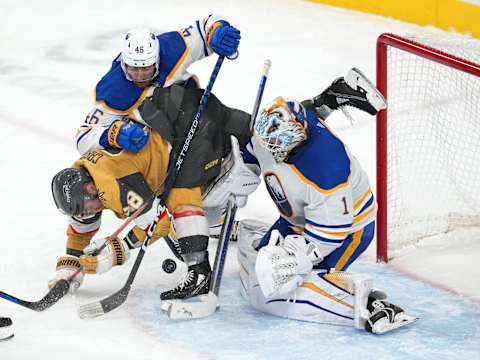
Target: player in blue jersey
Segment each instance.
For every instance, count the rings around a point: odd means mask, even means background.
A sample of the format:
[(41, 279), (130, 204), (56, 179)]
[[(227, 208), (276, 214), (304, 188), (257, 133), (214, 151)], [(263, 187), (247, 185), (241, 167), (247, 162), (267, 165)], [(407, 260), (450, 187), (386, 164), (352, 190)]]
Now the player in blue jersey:
[(143, 128), (144, 122), (141, 114), (138, 109), (146, 97), (151, 97), (155, 88), (167, 87), (173, 84), (180, 84), (187, 88), (199, 86), (197, 78), (187, 71), (188, 67), (195, 62), (214, 53), (233, 58), (237, 51), (240, 39), (240, 32), (227, 21), (219, 16), (211, 15), (181, 30), (168, 32), (156, 35), (146, 29), (132, 29), (125, 36), (122, 51), (114, 60), (110, 69), (95, 86), (95, 104), (78, 131), (76, 138), (76, 146), (81, 155), (93, 149), (123, 149), (133, 152), (139, 151), (147, 142), (149, 135)]
[(238, 227), (238, 253), (243, 294), (256, 309), (276, 315), (302, 320), (354, 326), (375, 333), (383, 333), (416, 320), (399, 307), (385, 301), (385, 293), (373, 291), (371, 276), (344, 272), (368, 246), (374, 237), (376, 205), (366, 173), (344, 144), (328, 127), (324, 121), (331, 111), (346, 105), (355, 106), (373, 115), (386, 107), (385, 99), (360, 71), (352, 69), (345, 78), (339, 78), (319, 96), (303, 103), (279, 97), (264, 108), (254, 125), (254, 135), (244, 151), (244, 162), (262, 173), (268, 191), (280, 214), (278, 220), (271, 226), (255, 220), (243, 220)]

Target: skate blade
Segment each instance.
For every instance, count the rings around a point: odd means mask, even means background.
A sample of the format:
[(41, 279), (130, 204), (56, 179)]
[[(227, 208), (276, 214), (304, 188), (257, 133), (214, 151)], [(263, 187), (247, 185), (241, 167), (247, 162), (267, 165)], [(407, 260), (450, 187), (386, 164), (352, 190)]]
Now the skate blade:
[(214, 313), (217, 309), (219, 305), (217, 296), (213, 292), (209, 292), (208, 294), (196, 296), (185, 300), (173, 300), (169, 305), (166, 311), (169, 318), (177, 320), (178, 319), (194, 319), (201, 318), (209, 316)]
[(355, 89), (359, 86), (367, 91), (367, 98), (370, 103), (374, 106), (377, 111), (387, 108), (387, 102), (385, 98), (360, 70), (356, 68), (352, 68), (344, 78), (347, 84), (351, 87)]
[(379, 324), (380, 326), (374, 328), (372, 332), (375, 334), (383, 334), (402, 327), (410, 324), (416, 322), (420, 318), (407, 315), (404, 315), (404, 317), (401, 321), (393, 323), (389, 323)]

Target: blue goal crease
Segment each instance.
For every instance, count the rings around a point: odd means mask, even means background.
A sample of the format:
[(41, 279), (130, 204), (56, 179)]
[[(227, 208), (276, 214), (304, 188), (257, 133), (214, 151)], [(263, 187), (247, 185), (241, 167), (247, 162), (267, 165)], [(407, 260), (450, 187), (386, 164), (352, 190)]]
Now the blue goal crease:
[(184, 321), (172, 321), (161, 311), (158, 295), (149, 289), (137, 289), (134, 310), (142, 327), (147, 327), (160, 339), (166, 339), (200, 354), (219, 359), (272, 359), (273, 353), (276, 360), (290, 360), (295, 353), (295, 359), (318, 359), (318, 353), (312, 350), (312, 345), (331, 358), (338, 360), (351, 359), (352, 354), (361, 354), (362, 360), (395, 359), (401, 360), (420, 359), (430, 360), (445, 359), (471, 359), (480, 357), (480, 306), (445, 291), (406, 277), (386, 267), (360, 262), (351, 266), (353, 271), (373, 274), (375, 287), (386, 291), (391, 302), (400, 306), (408, 313), (420, 318), (418, 322), (383, 335), (374, 335), (349, 327), (304, 322), (276, 317), (255, 311), (239, 293), (240, 283), (237, 274), (232, 274), (223, 280), (220, 298), (221, 309), (211, 316), (203, 319)]

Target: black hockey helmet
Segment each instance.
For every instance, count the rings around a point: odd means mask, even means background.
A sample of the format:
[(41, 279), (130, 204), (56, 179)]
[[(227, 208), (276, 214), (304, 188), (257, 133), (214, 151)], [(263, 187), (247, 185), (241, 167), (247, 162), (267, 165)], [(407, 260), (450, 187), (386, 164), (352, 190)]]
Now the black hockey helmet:
[(91, 177), (84, 168), (66, 168), (57, 173), (53, 178), (51, 183), (52, 193), (56, 207), (63, 213), (71, 216), (82, 217), (84, 211), (85, 201), (90, 199), (93, 197), (84, 191), (84, 184), (93, 181)]

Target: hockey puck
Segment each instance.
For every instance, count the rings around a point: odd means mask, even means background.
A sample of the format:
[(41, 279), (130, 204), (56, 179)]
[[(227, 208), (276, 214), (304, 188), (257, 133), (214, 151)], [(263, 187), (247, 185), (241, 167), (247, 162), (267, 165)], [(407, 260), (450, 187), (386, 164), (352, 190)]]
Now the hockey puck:
[(173, 273), (176, 269), (177, 266), (175, 262), (171, 259), (167, 259), (163, 262), (162, 267), (162, 268), (165, 272), (165, 273), (169, 274)]

